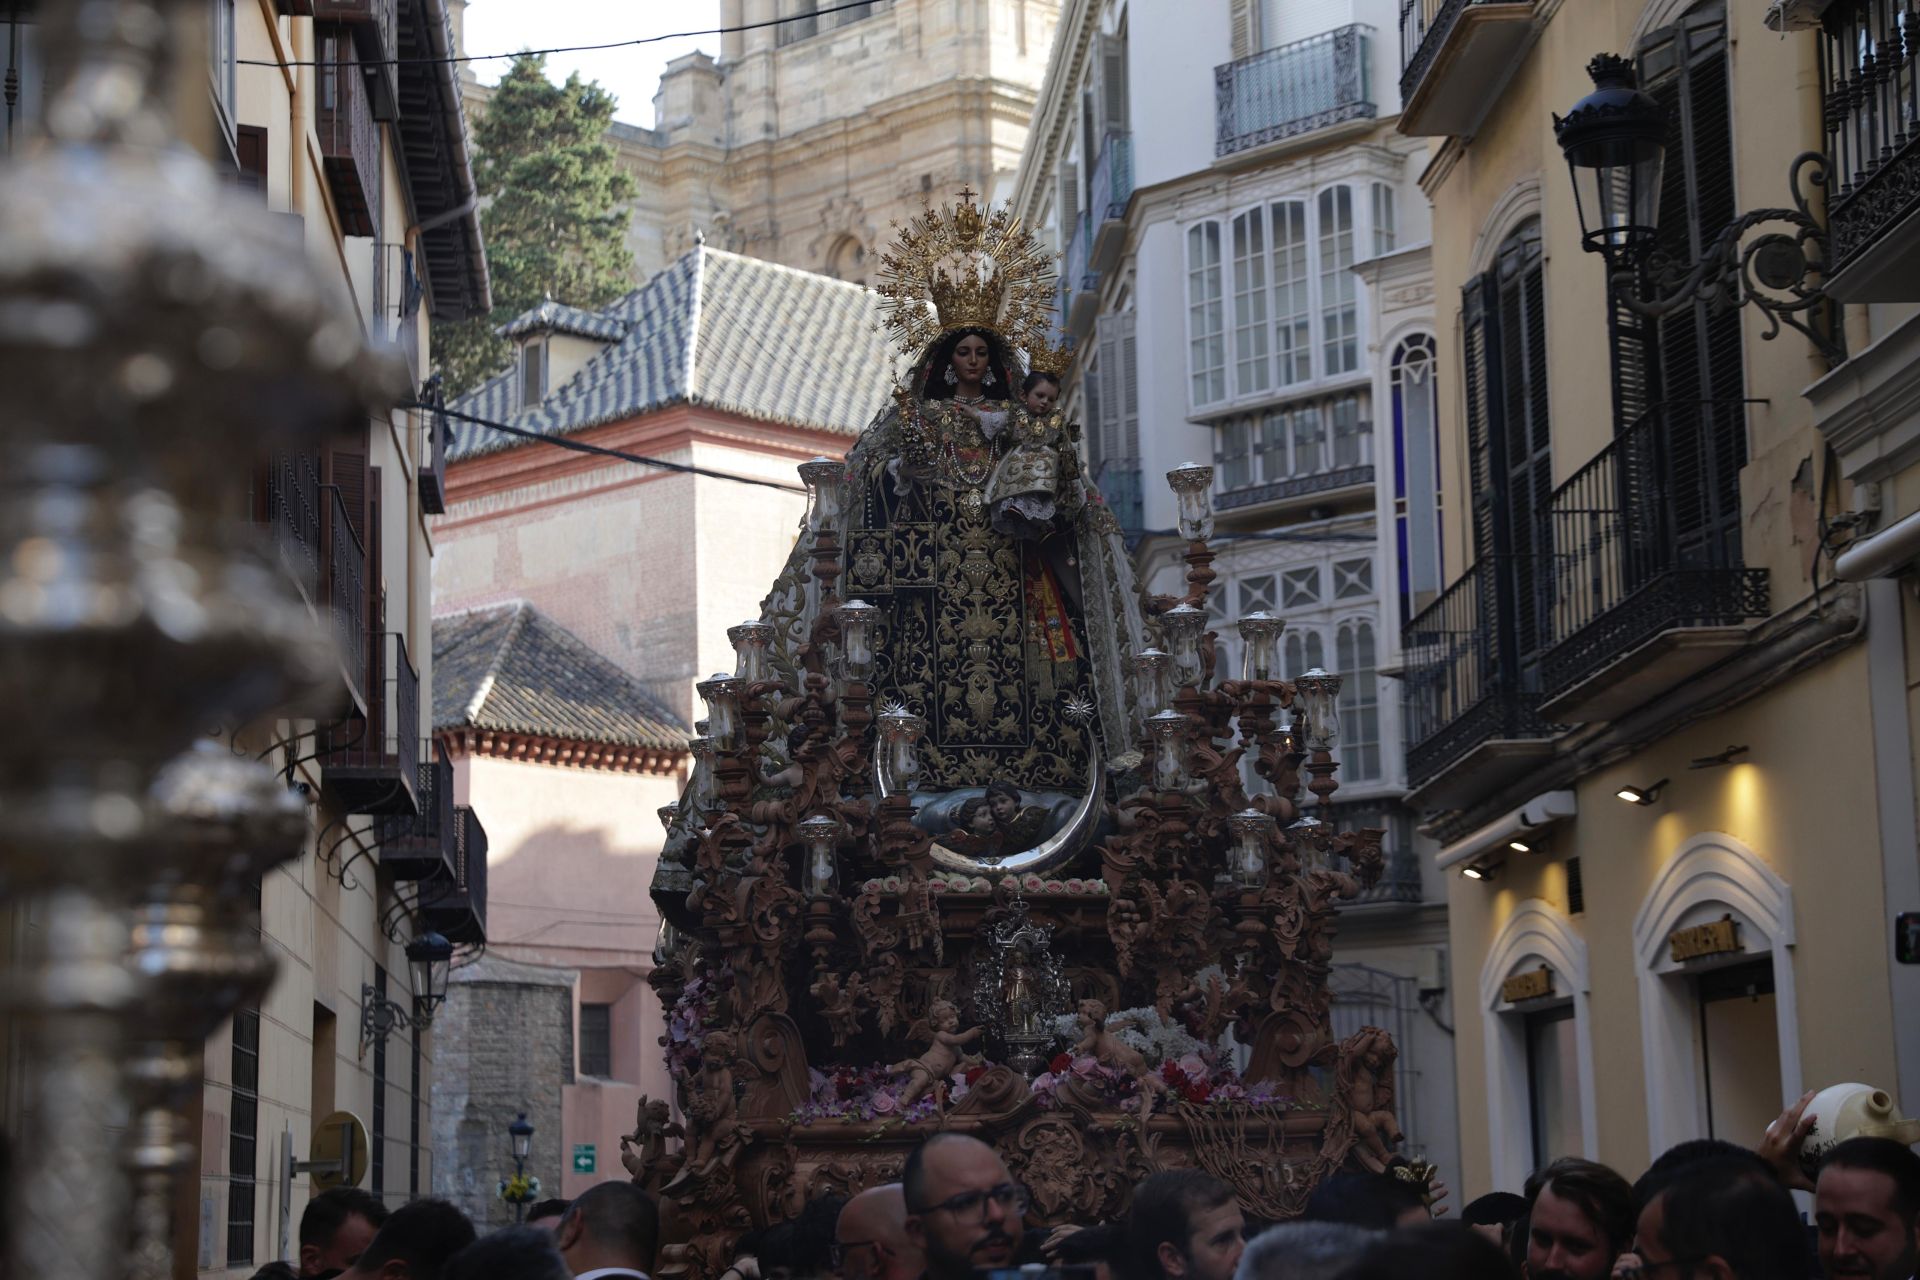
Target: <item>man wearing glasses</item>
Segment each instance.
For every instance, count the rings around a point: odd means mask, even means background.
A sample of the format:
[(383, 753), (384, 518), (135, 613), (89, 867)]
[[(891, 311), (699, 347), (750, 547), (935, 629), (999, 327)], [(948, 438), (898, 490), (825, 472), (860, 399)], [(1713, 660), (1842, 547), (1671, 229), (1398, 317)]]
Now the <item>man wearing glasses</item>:
[(943, 1132), (927, 1139), (909, 1156), (902, 1176), (908, 1238), (923, 1252), (928, 1280), (969, 1280), (975, 1269), (1011, 1267), (1023, 1232), (1028, 1196), (1025, 1188), (1014, 1182), (1005, 1164), (989, 1145), (969, 1136)]
[(834, 1271), (845, 1280), (915, 1280), (926, 1268), (921, 1250), (908, 1238), (906, 1201), (902, 1184), (893, 1183), (864, 1190), (847, 1202), (837, 1220), (831, 1260)]
[(1634, 1252), (1624, 1255), (1612, 1274), (1619, 1280), (1804, 1280), (1812, 1271), (1806, 1238), (1790, 1195), (1768, 1172), (1747, 1159), (1713, 1158), (1694, 1164), (1649, 1200), (1638, 1218)]

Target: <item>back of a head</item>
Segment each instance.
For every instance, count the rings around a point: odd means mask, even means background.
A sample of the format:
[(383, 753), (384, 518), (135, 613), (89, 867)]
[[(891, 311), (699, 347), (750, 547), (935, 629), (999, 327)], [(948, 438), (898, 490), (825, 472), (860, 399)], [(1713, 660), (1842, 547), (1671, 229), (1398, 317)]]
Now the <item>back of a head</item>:
[(1140, 1276), (1150, 1278), (1160, 1275), (1158, 1255), (1160, 1244), (1170, 1242), (1185, 1252), (1192, 1231), (1191, 1222), (1195, 1215), (1223, 1205), (1235, 1199), (1234, 1189), (1221, 1180), (1197, 1170), (1170, 1170), (1152, 1174), (1135, 1188), (1127, 1219), (1127, 1251)]
[(448, 1260), (475, 1241), (476, 1233), (470, 1221), (457, 1207), (443, 1199), (422, 1199), (411, 1202), (392, 1212), (354, 1268), (369, 1275), (396, 1261), (407, 1268), (408, 1280), (440, 1280)]
[(1303, 1217), (1307, 1221), (1349, 1224), (1375, 1231), (1390, 1231), (1396, 1227), (1402, 1214), (1425, 1208), (1424, 1200), (1416, 1185), (1385, 1173), (1336, 1173), (1323, 1181), (1309, 1197)]
[(1235, 1275), (1235, 1280), (1332, 1280), (1384, 1237), (1381, 1232), (1346, 1223), (1322, 1221), (1301, 1221), (1279, 1224), (1249, 1241)]
[(1519, 1273), (1502, 1249), (1464, 1223), (1432, 1221), (1396, 1230), (1374, 1245), (1338, 1275), (1339, 1280), (1457, 1280), (1515, 1280)]
[(1686, 1166), (1661, 1192), (1660, 1243), (1673, 1258), (1721, 1257), (1739, 1280), (1801, 1280), (1813, 1273), (1806, 1235), (1791, 1196), (1764, 1166), (1757, 1171), (1749, 1161), (1722, 1157)]
[(524, 1215), (524, 1223), (529, 1225), (551, 1219), (556, 1223), (563, 1217), (571, 1202), (560, 1198), (549, 1198), (529, 1206)]
[(1876, 1137), (1855, 1137), (1837, 1144), (1824, 1154), (1819, 1169), (1838, 1168), (1876, 1172), (1887, 1176), (1894, 1184), (1894, 1208), (1902, 1216), (1920, 1212), (1920, 1156), (1912, 1148), (1890, 1138)]
[(1056, 1247), (1056, 1255), (1060, 1264), (1069, 1266), (1105, 1263), (1112, 1268), (1124, 1268), (1128, 1254), (1125, 1223), (1108, 1223), (1083, 1228), (1063, 1238)]
[(1510, 1192), (1491, 1192), (1477, 1198), (1462, 1209), (1459, 1221), (1467, 1225), (1508, 1226), (1527, 1214), (1527, 1201), (1523, 1196)]
[(275, 1260), (264, 1263), (248, 1280), (298, 1280), (298, 1273), (290, 1262)]
[(1606, 1165), (1576, 1157), (1562, 1157), (1530, 1175), (1525, 1185), (1525, 1196), (1530, 1212), (1543, 1191), (1551, 1190), (1556, 1198), (1571, 1202), (1606, 1235), (1612, 1252), (1616, 1254), (1628, 1248), (1633, 1238), (1637, 1217), (1632, 1188), (1621, 1175)]
[(323, 1191), (308, 1202), (301, 1216), (298, 1238), (299, 1245), (327, 1249), (335, 1235), (351, 1216), (361, 1216), (377, 1230), (387, 1221), (390, 1213), (381, 1199), (360, 1188), (341, 1186)]
[(654, 1196), (632, 1182), (608, 1181), (594, 1185), (572, 1201), (562, 1219), (560, 1237), (565, 1240), (573, 1222), (578, 1222), (580, 1233), (605, 1255), (621, 1258), (623, 1265), (651, 1273), (659, 1234), (659, 1212)]
[(805, 1204), (794, 1222), (791, 1266), (798, 1275), (825, 1274), (829, 1272), (836, 1225), (840, 1214), (847, 1202), (847, 1197), (836, 1194), (817, 1196)]
[(522, 1226), (502, 1228), (467, 1246), (451, 1259), (444, 1270), (444, 1280), (571, 1280), (571, 1274), (564, 1260), (554, 1247), (552, 1234), (544, 1230)]
[(1689, 1170), (1704, 1163), (1732, 1161), (1746, 1164), (1756, 1172), (1769, 1173), (1771, 1168), (1757, 1153), (1726, 1140), (1707, 1138), (1682, 1141), (1661, 1154), (1632, 1186), (1636, 1214), (1661, 1192)]

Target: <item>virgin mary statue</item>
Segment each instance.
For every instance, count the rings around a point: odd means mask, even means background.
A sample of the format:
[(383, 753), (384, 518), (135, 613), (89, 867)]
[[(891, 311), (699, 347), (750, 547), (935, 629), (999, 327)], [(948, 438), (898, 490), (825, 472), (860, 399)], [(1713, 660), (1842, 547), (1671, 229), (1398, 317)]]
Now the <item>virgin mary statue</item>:
[[(1101, 782), (1095, 764), (1125, 758), (1138, 732), (1130, 654), (1141, 645), (1142, 613), (1119, 527), (1079, 464), (1077, 433), (1050, 404), (1064, 360), (1048, 339), (1048, 306), (1054, 293), (1050, 257), (1007, 210), (984, 211), (964, 197), (959, 205), (927, 210), (907, 225), (882, 261), (879, 289), (908, 371), (889, 405), (860, 436), (847, 459), (840, 595), (876, 605), (874, 696), (876, 705), (894, 702), (926, 719), (916, 792), (948, 792), (943, 814), (993, 783), (1010, 784), (1057, 813)], [(798, 587), (807, 565), (797, 554), (785, 582)]]

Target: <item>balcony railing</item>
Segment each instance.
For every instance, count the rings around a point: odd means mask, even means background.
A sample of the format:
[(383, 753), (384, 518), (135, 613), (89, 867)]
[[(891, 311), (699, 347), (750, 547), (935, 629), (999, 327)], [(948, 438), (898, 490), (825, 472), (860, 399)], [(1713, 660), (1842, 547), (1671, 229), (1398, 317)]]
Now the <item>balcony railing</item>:
[(1538, 713), (1539, 697), (1526, 670), (1529, 660), (1514, 620), (1516, 592), (1525, 587), (1535, 569), (1530, 557), (1486, 557), (1477, 563), (1422, 612), (1406, 624), (1403, 633), (1405, 715), (1408, 777), (1417, 787), (1481, 744), (1498, 739), (1542, 739), (1554, 732)]
[(352, 715), (320, 731), (320, 753), (325, 785), (334, 793), (343, 812), (369, 814), (418, 814), (420, 754), (419, 676), (409, 657), (404, 636), (390, 631), (376, 638), (368, 710), (365, 716)]
[(311, 15), (319, 25), (339, 24), (350, 32), (374, 93), (371, 105), (376, 119), (393, 119), (396, 115), (395, 77), (397, 0), (311, 0)]
[(455, 851), (453, 878), (426, 882), (421, 889), (421, 907), (425, 923), (457, 944), (484, 945), (486, 941), (487, 863), (488, 843), (484, 828), (469, 807), (457, 806), (454, 811)]
[(1091, 328), (1098, 309), (1098, 274), (1089, 267), (1089, 255), (1093, 236), (1090, 211), (1082, 211), (1066, 253), (1061, 280), (1065, 309), (1065, 327), (1068, 334), (1076, 339), (1084, 338)]
[(374, 826), (382, 863), (397, 881), (419, 881), (437, 878), (452, 879), (456, 869), (456, 830), (453, 768), (444, 748), (436, 743), (432, 760), (420, 763), (417, 793), (418, 813), (377, 816)]
[(1745, 458), (1745, 403), (1736, 400), (1657, 405), (1552, 493), (1547, 514), (1553, 568), (1548, 607), (1552, 643), (1542, 659), (1541, 690), (1549, 700), (1665, 632), (1682, 628), (1739, 627), (1770, 612), (1766, 571), (1743, 567), (1740, 543), (1739, 469)]
[(1414, 136), (1441, 136), (1471, 133), (1500, 91), (1534, 29), (1533, 0), (1399, 0), (1401, 131)]
[(368, 681), (366, 552), (349, 519), (339, 487), (325, 486), (328, 497), (327, 535), (328, 539), (327, 582), (328, 606), (342, 670), (355, 706), (365, 706), (369, 695)]
[(319, 458), (314, 454), (280, 453), (271, 457), (267, 477), (265, 514), (280, 561), (305, 598), (318, 609), (321, 596), (322, 571), (320, 499), (322, 495)]
[[(1920, 226), (1920, 0), (1837, 0), (1825, 12), (1821, 37), (1822, 81), (1827, 152), (1835, 166), (1829, 212), (1834, 276), (1839, 276), (1871, 249), (1897, 239), (1908, 256), (1893, 280), (1879, 269), (1862, 289), (1843, 290), (1848, 300), (1920, 300), (1920, 247), (1914, 243)], [(1902, 223), (1907, 224), (1897, 237), (1890, 234)]]
[(1368, 464), (1341, 468), (1263, 483), (1251, 484), (1224, 491), (1215, 496), (1214, 505), (1217, 510), (1228, 510), (1328, 492), (1358, 486), (1372, 486), (1375, 478), (1375, 468)]
[(1092, 176), (1090, 192), (1090, 210), (1099, 218), (1105, 220), (1123, 220), (1134, 189), (1133, 145), (1130, 132), (1113, 132), (1106, 136)]
[(329, 184), (345, 235), (370, 236), (377, 234), (380, 189), (379, 136), (357, 50), (346, 26), (317, 29), (319, 50), (316, 126)]
[(1227, 155), (1352, 120), (1373, 118), (1376, 114), (1371, 81), (1372, 27), (1355, 24), (1216, 67), (1216, 156)]

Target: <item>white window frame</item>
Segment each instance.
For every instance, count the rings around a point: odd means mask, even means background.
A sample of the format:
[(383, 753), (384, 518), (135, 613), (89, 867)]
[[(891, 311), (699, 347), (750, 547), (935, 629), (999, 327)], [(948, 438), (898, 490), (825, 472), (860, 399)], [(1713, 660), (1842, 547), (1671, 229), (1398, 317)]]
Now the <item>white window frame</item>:
[[(1380, 693), (1381, 626), (1377, 613), (1344, 615), (1334, 626), (1335, 671), (1343, 676), (1343, 682), (1337, 705), (1345, 780), (1353, 783), (1382, 781), (1385, 775), (1383, 708)], [(1354, 730), (1362, 710), (1370, 707), (1373, 717), (1373, 736), (1369, 739), (1359, 739)], [(1372, 664), (1363, 666), (1358, 660), (1359, 628), (1366, 628)], [(1372, 678), (1371, 698), (1364, 704), (1360, 701), (1360, 674), (1365, 670)], [(1371, 749), (1371, 767), (1363, 767), (1356, 749), (1363, 745)], [(1341, 650), (1350, 635), (1355, 657), (1350, 662)]]
[[(1229, 374), (1233, 364), (1225, 282), (1226, 258), (1226, 238), (1219, 219), (1206, 219), (1188, 225), (1184, 230), (1186, 336), (1188, 391), (1190, 401), (1196, 408), (1230, 403)], [(1202, 339), (1196, 332), (1195, 319), (1209, 303), (1218, 309), (1219, 327), (1207, 336), (1220, 344), (1220, 363), (1202, 366), (1197, 363), (1198, 348)], [(1196, 266), (1196, 246), (1203, 245), (1210, 228), (1214, 241), (1214, 256), (1210, 266)], [(1213, 284), (1212, 297), (1196, 301), (1195, 286), (1210, 270)], [(1218, 387), (1218, 396), (1203, 397), (1201, 385), (1203, 379)]]

